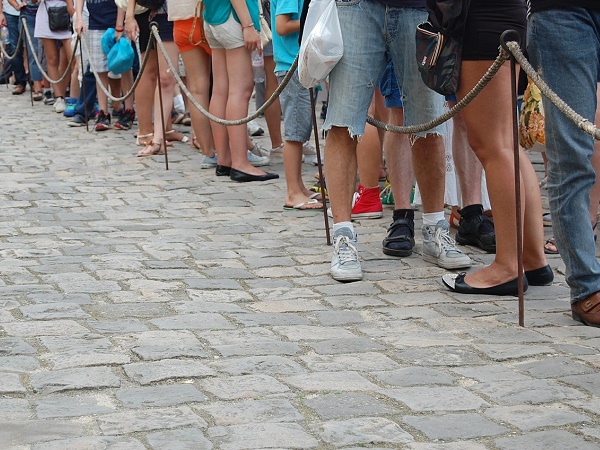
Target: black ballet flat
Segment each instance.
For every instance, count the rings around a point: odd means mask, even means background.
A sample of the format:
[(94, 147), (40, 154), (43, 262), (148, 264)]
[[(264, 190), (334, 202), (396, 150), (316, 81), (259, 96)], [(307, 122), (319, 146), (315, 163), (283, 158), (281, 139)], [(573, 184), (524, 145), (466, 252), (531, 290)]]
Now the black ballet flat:
[(215, 171), (216, 176), (230, 176), (231, 167), (222, 165), (217, 165)]
[[(455, 276), (451, 274), (443, 275), (442, 280), (443, 282), (451, 291), (464, 294), (490, 295), (503, 296), (518, 296), (518, 279), (516, 278), (504, 283), (494, 286), (483, 288), (472, 287), (465, 282), (466, 273), (462, 273), (453, 278)], [(524, 291), (528, 290), (528, 285), (527, 278), (524, 278)]]
[(236, 169), (231, 168), (230, 173), (230, 179), (234, 181), (241, 182), (264, 181), (280, 178), (277, 173), (272, 173), (268, 172), (263, 175), (254, 175), (243, 172)]
[(526, 278), (529, 285), (534, 286), (547, 286), (552, 284), (554, 277), (553, 271), (549, 265), (547, 265), (540, 268), (524, 272)]

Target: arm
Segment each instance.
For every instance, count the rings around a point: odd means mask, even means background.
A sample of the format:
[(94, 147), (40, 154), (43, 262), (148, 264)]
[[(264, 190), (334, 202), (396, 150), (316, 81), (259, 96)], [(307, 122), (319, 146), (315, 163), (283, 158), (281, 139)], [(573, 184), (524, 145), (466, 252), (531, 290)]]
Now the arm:
[(245, 2), (245, 0), (231, 0), (231, 3), (240, 21), (242, 28), (245, 46), (249, 50), (258, 49), (261, 53), (262, 51), (260, 39), (256, 30)]
[(116, 18), (115, 31), (115, 37), (117, 41), (120, 39), (123, 33), (124, 29), (124, 25), (125, 11), (119, 8), (118, 7), (117, 20)]
[(277, 35), (283, 36), (297, 32), (300, 30), (300, 20), (291, 20), (291, 14), (282, 14), (276, 16), (275, 24), (276, 28)]
[(20, 2), (16, 0), (8, 0), (8, 3), (12, 6), (18, 11), (20, 11), (23, 7), (27, 6), (26, 5), (25, 1)]
[(124, 29), (129, 39), (133, 42), (135, 42), (139, 34), (139, 28), (136, 20), (135, 19), (135, 7), (136, 3), (135, 0), (130, 0), (128, 3), (127, 9), (125, 17), (125, 25)]
[(85, 30), (85, 25), (83, 19), (83, 9), (84, 1), (78, 1), (76, 7), (76, 16), (75, 29), (74, 31), (79, 35), (80, 35), (87, 30)]
[(73, 0), (66, 0), (67, 8), (67, 10), (70, 16), (72, 17), (75, 12), (75, 8), (73, 2)]

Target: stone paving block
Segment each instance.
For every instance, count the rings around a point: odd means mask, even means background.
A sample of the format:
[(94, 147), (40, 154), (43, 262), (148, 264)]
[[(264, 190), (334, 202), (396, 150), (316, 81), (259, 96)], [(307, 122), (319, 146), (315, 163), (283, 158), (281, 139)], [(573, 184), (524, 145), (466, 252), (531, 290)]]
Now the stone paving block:
[(283, 381), (299, 389), (310, 392), (327, 391), (337, 392), (338, 391), (372, 391), (378, 389), (378, 387), (356, 372), (350, 371), (341, 371), (339, 372), (320, 372), (288, 377), (284, 377)]
[(33, 371), (39, 368), (39, 362), (35, 358), (28, 356), (0, 356), (0, 372), (18, 372), (22, 373), (29, 372)]
[(53, 450), (76, 449), (87, 449), (118, 450), (143, 450), (146, 448), (139, 440), (129, 437), (90, 436), (78, 438), (57, 440), (32, 445), (32, 450)]
[(489, 406), (487, 402), (463, 388), (447, 386), (442, 387), (430, 386), (420, 386), (416, 387), (404, 387), (401, 389), (382, 389), (379, 392), (389, 397), (406, 405), (413, 411), (421, 412), (424, 411), (458, 411), (477, 410)]
[(82, 310), (80, 306), (74, 303), (61, 304), (55, 303), (42, 303), (44, 304), (29, 305), (18, 308), (26, 319), (40, 320), (63, 319), (74, 319), (89, 318), (90, 316)]
[(528, 344), (530, 345), (496, 344), (474, 344), (474, 346), (492, 360), (497, 361), (504, 361), (535, 356), (544, 356), (553, 355), (555, 352), (553, 348), (549, 346)]
[(185, 284), (189, 289), (210, 290), (220, 290), (224, 289), (229, 290), (242, 290), (243, 288), (241, 284), (237, 281), (233, 279), (220, 278), (218, 279), (187, 279), (183, 280)]
[(464, 414), (456, 414), (437, 416), (403, 416), (402, 419), (406, 424), (417, 429), (430, 439), (437, 440), (445, 440), (472, 439), (499, 435), (509, 432), (510, 430), (487, 419), (476, 413), (468, 413)]
[(437, 331), (443, 332), (456, 333), (472, 330), (487, 329), (506, 326), (493, 317), (471, 317), (467, 318), (455, 317), (444, 317), (442, 318), (435, 318), (426, 320), (427, 325)]
[(45, 419), (65, 417), (70, 417), (85, 416), (110, 413), (115, 411), (114, 401), (110, 397), (103, 395), (94, 395), (92, 396), (62, 397), (53, 397), (41, 399), (34, 402), (35, 406), (36, 415), (38, 419)]
[(245, 314), (232, 314), (229, 316), (236, 321), (248, 327), (254, 326), (273, 325), (278, 325), (282, 326), (289, 325), (307, 325), (311, 323), (309, 319), (299, 314), (293, 313), (247, 313)]
[(179, 407), (132, 410), (105, 415), (101, 416), (97, 418), (98, 425), (102, 433), (109, 435), (123, 435), (138, 432), (168, 429), (191, 426), (203, 428), (207, 427), (206, 422), (192, 411), (190, 407), (184, 406)]
[(47, 348), (49, 352), (42, 355), (42, 358), (55, 370), (79, 367), (103, 365), (115, 365), (128, 363), (130, 359), (128, 355), (121, 352), (114, 351), (111, 342), (106, 338), (100, 335), (87, 334), (81, 337), (49, 336), (44, 336), (39, 338), (41, 344)]
[(371, 339), (363, 337), (355, 337), (353, 338), (329, 339), (316, 342), (307, 342), (305, 345), (314, 349), (315, 353), (331, 355), (334, 354), (359, 353), (374, 352), (384, 350), (384, 346)]
[(451, 303), (455, 301), (452, 298), (444, 294), (432, 296), (430, 292), (409, 292), (399, 296), (397, 293), (391, 294), (383, 294), (378, 297), (394, 305), (404, 307), (429, 305), (441, 303)]
[(451, 371), (465, 377), (474, 379), (481, 382), (488, 382), (493, 383), (499, 381), (521, 381), (530, 380), (531, 378), (509, 367), (505, 367), (499, 364), (482, 366), (472, 367), (455, 367), (451, 368)]
[(554, 378), (572, 375), (581, 375), (594, 373), (593, 369), (581, 363), (565, 357), (558, 357), (556, 358), (550, 358), (531, 362), (516, 364), (515, 366), (518, 370), (523, 371), (537, 378)]
[(199, 388), (212, 394), (222, 400), (231, 400), (249, 398), (264, 397), (273, 394), (288, 393), (290, 389), (272, 377), (267, 375), (258, 374), (254, 375), (234, 376), (225, 378), (221, 377), (219, 378), (200, 380), (198, 383)]
[(306, 373), (306, 369), (292, 359), (281, 356), (249, 356), (251, 357), (233, 358), (225, 358), (209, 363), (208, 366), (229, 375), (247, 375), (251, 374), (280, 375), (293, 375)]
[(284, 336), (291, 341), (301, 341), (306, 340), (310, 341), (317, 340), (319, 341), (341, 339), (345, 340), (352, 339), (356, 339), (357, 335), (342, 327), (337, 327), (329, 326), (325, 327), (321, 326), (293, 325), (295, 326), (273, 326), (272, 329), (277, 333)]
[(426, 385), (451, 385), (455, 383), (455, 378), (441, 371), (425, 367), (409, 367), (407, 368), (398, 368), (393, 370), (373, 372), (372, 375), (383, 383), (393, 386), (400, 386), (404, 387)]
[(324, 326), (339, 326), (348, 325), (365, 322), (369, 320), (366, 316), (356, 311), (341, 311), (338, 310), (334, 311), (319, 311), (312, 314), (320, 324)]
[(576, 428), (577, 431), (582, 434), (586, 437), (591, 438), (590, 440), (593, 440), (600, 441), (600, 429), (597, 425), (594, 425), (590, 426), (580, 426)]
[(396, 423), (388, 419), (379, 417), (366, 417), (362, 418), (357, 418), (340, 421), (331, 421), (323, 423), (314, 427), (324, 441), (336, 447), (342, 447), (347, 445), (366, 444), (392, 444), (398, 447), (413, 441), (415, 439)]
[(443, 366), (452, 367), (484, 364), (485, 362), (474, 350), (468, 347), (436, 347), (438, 348), (414, 349), (410, 349), (396, 352), (395, 356), (403, 362), (416, 365), (433, 366)]
[(458, 441), (460, 442), (444, 443), (431, 443), (417, 442), (409, 444), (405, 447), (408, 450), (486, 450), (489, 448), (484, 445), (476, 442), (468, 441)]
[(304, 416), (287, 400), (283, 399), (269, 399), (265, 400), (250, 400), (222, 403), (213, 403), (209, 405), (199, 407), (198, 409), (207, 413), (212, 417), (215, 425), (234, 425), (246, 423), (292, 422), (300, 421), (304, 420)]
[(159, 316), (166, 316), (171, 314), (171, 312), (167, 306), (161, 303), (152, 302), (154, 303), (117, 304), (98, 303), (89, 308), (95, 317), (99, 319), (118, 318), (153, 318)]
[[(443, 314), (451, 317), (468, 318), (487, 317), (492, 316), (492, 319), (499, 314), (504, 314), (506, 310), (493, 304), (487, 303), (482, 304), (478, 303), (474, 304), (438, 304), (434, 308)], [(478, 296), (470, 296), (474, 298)], [(487, 297), (486, 300), (490, 300)]]
[(163, 431), (149, 433), (145, 436), (152, 450), (209, 450), (213, 449), (213, 445), (204, 435), (200, 430), (189, 428)]
[(578, 399), (583, 398), (585, 394), (575, 389), (564, 386), (554, 381), (548, 380), (536, 380), (514, 381), (489, 382), (473, 385), (472, 389), (490, 398), (499, 404), (508, 406), (522, 404), (539, 404)]
[(494, 443), (499, 450), (520, 450), (526, 448), (530, 450), (564, 449), (575, 450), (596, 450), (599, 448), (597, 444), (589, 442), (574, 434), (563, 430), (546, 430), (527, 434), (520, 436), (509, 437), (497, 439)]
[(580, 375), (575, 375), (559, 378), (559, 380), (570, 385), (575, 386), (584, 390), (596, 397), (600, 396), (600, 384), (598, 375), (595, 372), (590, 374)]
[(80, 292), (93, 294), (117, 291), (121, 290), (121, 288), (117, 282), (111, 281), (99, 281), (88, 274), (84, 273), (62, 273), (58, 275), (47, 275), (43, 277), (46, 282), (57, 285), (62, 291), (69, 292), (75, 291)]
[(569, 401), (565, 402), (575, 408), (580, 409), (586, 412), (592, 413), (596, 415), (600, 415), (600, 399), (596, 398), (586, 399)]
[(253, 300), (253, 298), (249, 293), (242, 290), (234, 290), (223, 288), (221, 290), (213, 291), (189, 289), (188, 291), (192, 301), (219, 303), (248, 302)]
[(355, 416), (373, 416), (388, 415), (397, 413), (398, 409), (388, 405), (376, 398), (368, 395), (357, 393), (342, 393), (340, 394), (327, 394), (312, 396), (305, 399), (304, 404), (313, 409), (321, 419), (327, 420), (331, 419), (348, 418)]
[(146, 385), (151, 383), (170, 379), (189, 378), (199, 378), (216, 375), (214, 371), (206, 366), (204, 363), (192, 360), (164, 359), (159, 361), (125, 364), (123, 368), (128, 377), (142, 385)]
[(171, 385), (166, 385), (138, 388), (132, 388), (120, 389), (115, 392), (116, 398), (121, 402), (124, 407), (131, 408), (162, 407), (167, 406), (171, 406), (193, 402), (203, 402), (208, 400), (206, 396), (200, 392), (197, 388), (190, 384), (175, 384)]
[(46, 394), (71, 390), (94, 389), (98, 389), (110, 387), (119, 387), (121, 382), (119, 378), (115, 375), (109, 367), (89, 367), (91, 368), (68, 369), (52, 371), (37, 372), (30, 375), (31, 384), (35, 392), (45, 395)]
[(209, 353), (205, 347), (191, 331), (183, 330), (163, 330), (161, 331), (146, 331), (118, 338), (119, 343), (123, 346), (128, 348), (143, 360), (158, 360), (166, 358), (185, 357), (194, 357), (205, 358), (209, 356)]
[(248, 424), (214, 427), (208, 430), (209, 437), (219, 442), (218, 448), (225, 450), (264, 449), (265, 448), (282, 449), (297, 449), (318, 448), (319, 444), (317, 440), (305, 431), (300, 425), (293, 423), (253, 423)]
[(530, 431), (538, 428), (557, 427), (591, 421), (591, 417), (575, 412), (567, 406), (559, 404), (553, 405), (538, 405), (534, 406), (526, 405), (522, 405), (506, 407), (496, 407), (490, 408), (485, 411), (486, 416), (498, 422), (506, 422), (519, 429), (525, 431)]
[(0, 422), (0, 442), (9, 444), (12, 446), (31, 444), (38, 442), (82, 436), (85, 432), (80, 424), (70, 421), (36, 420), (9, 420)]
[(233, 329), (236, 327), (220, 314), (210, 313), (200, 313), (196, 314), (185, 314), (154, 319), (148, 321), (160, 329), (177, 330), (200, 330), (223, 329)]
[(324, 310), (329, 309), (317, 300), (302, 298), (295, 300), (282, 300), (260, 301), (247, 305), (251, 308), (257, 311), (268, 313), (278, 313), (301, 312)]
[(169, 306), (180, 314), (191, 314), (205, 312), (219, 313), (221, 314), (226, 313), (227, 315), (235, 313), (246, 313), (246, 310), (234, 304), (203, 301), (184, 301), (178, 302), (170, 301)]
[(1, 373), (2, 382), (0, 384), (0, 394), (10, 394), (25, 393), (26, 390), (22, 383), (20, 379), (20, 375), (16, 373)]
[(19, 398), (0, 398), (0, 421), (21, 421), (33, 418), (33, 413), (30, 409), (28, 400)]
[(384, 302), (374, 297), (345, 295), (343, 296), (338, 296), (334, 297), (330, 296), (326, 296), (323, 301), (327, 304), (334, 308), (341, 309), (360, 309), (368, 307), (373, 307), (386, 306), (388, 305)]
[(364, 353), (332, 355), (309, 354), (300, 356), (300, 358), (309, 369), (313, 371), (327, 372), (344, 371), (373, 372), (383, 370), (392, 370), (401, 366), (390, 358), (380, 353), (372, 352), (366, 352)]
[(68, 335), (84, 334), (90, 332), (86, 328), (80, 325), (76, 322), (72, 320), (54, 320), (50, 321), (38, 321), (16, 322), (0, 324), (8, 336), (15, 336), (24, 337)]
[(232, 345), (224, 345), (216, 346), (213, 348), (224, 357), (239, 356), (264, 355), (287, 355), (291, 356), (295, 355), (301, 351), (301, 349), (298, 345), (288, 342), (266, 341), (260, 342), (249, 342)]
[(553, 342), (552, 340), (540, 333), (531, 330), (510, 328), (502, 327), (504, 328), (495, 328), (471, 330), (465, 332), (474, 338), (474, 339), (486, 344), (513, 344), (536, 343), (549, 343)]
[(99, 333), (134, 333), (148, 330), (148, 327), (138, 319), (119, 319), (117, 320), (89, 320), (85, 322), (85, 325)]

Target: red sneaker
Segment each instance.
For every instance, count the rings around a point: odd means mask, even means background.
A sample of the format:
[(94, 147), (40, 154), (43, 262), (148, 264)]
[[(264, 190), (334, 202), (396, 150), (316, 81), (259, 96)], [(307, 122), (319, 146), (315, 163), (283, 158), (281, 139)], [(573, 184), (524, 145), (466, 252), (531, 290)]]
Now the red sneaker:
[(380, 195), (379, 187), (366, 188), (359, 184), (358, 191), (354, 194), (353, 205), (351, 212), (351, 219), (372, 219), (381, 218), (383, 215), (383, 206), (379, 195)]

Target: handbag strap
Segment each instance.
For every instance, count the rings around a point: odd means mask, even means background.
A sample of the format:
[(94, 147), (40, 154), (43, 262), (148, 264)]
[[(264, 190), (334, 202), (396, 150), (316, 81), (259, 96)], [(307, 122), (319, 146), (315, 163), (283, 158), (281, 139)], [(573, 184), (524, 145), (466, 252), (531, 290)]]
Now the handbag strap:
[[(207, 44), (206, 37), (204, 31), (204, 24), (203, 17), (204, 5), (202, 0), (198, 0), (195, 9), (194, 13), (194, 17), (191, 30), (189, 36), (189, 44), (196, 46), (203, 44)], [(195, 30), (197, 25), (198, 19), (200, 19), (200, 24), (201, 28), (200, 33), (201, 37), (199, 42), (194, 42), (193, 38)]]

